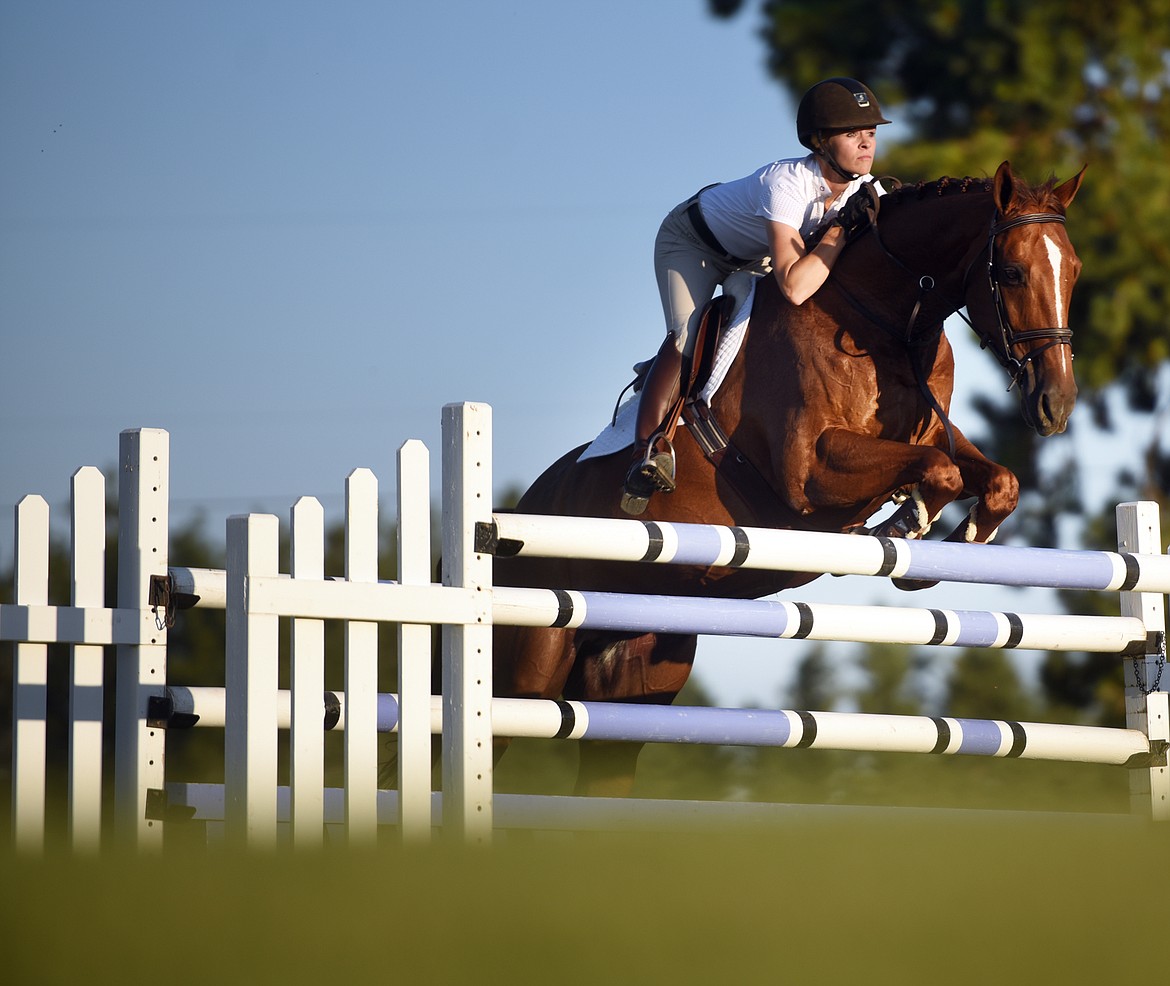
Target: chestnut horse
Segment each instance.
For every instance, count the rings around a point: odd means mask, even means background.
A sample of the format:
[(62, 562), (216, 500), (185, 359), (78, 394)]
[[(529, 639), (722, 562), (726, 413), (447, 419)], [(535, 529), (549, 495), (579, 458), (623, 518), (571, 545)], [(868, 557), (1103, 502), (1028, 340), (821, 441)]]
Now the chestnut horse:
[[(1027, 424), (1044, 437), (1064, 430), (1076, 398), (1068, 317), (1070, 295), (1081, 266), (1063, 225), (1065, 213), (1084, 175), (1032, 187), (1014, 175), (1006, 161), (991, 179), (948, 179), (900, 188), (882, 197), (877, 223), (842, 253), (825, 285), (801, 307), (787, 303), (770, 275), (758, 283), (746, 338), (709, 408), (693, 406), (675, 441), (679, 488), (653, 497), (642, 520), (786, 528), (921, 537), (946, 505), (960, 498), (975, 498), (967, 518), (947, 539), (987, 543), (1018, 503), (1018, 481), (1007, 469), (987, 459), (948, 419), (955, 362), (941, 323), (965, 305), (974, 330), (1012, 376)], [(685, 684), (698, 643), (694, 636), (500, 626), (494, 641), (495, 692), (498, 696), (670, 703)], [(496, 584), (642, 593), (754, 598), (810, 582), (816, 574), (527, 558), (495, 558)], [(539, 477), (515, 508), (521, 513), (622, 518), (619, 503), (630, 452), (577, 462), (583, 447), (570, 451)], [(581, 742), (577, 793), (621, 796), (631, 789), (640, 743)], [(708, 459), (697, 439), (706, 417), (716, 422), (730, 447)], [(862, 525), (897, 495), (909, 498), (887, 521), (867, 532)]]

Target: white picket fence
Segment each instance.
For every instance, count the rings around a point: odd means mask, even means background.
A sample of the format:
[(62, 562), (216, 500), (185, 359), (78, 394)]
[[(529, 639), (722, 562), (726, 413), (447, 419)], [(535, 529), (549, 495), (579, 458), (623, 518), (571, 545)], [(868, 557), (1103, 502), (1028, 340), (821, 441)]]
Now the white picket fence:
[[(276, 516), (234, 516), (227, 521), (227, 568), (220, 572), (172, 566), (168, 557), (168, 435), (145, 429), (122, 433), (120, 450), (118, 602), (104, 601), (104, 480), (94, 468), (80, 469), (73, 478), (72, 596), (68, 607), (47, 604), (48, 507), (38, 495), (16, 505), (16, 601), (0, 608), (0, 639), (15, 641), (12, 816), (16, 846), (34, 851), (44, 844), (47, 645), (71, 645), (69, 824), (73, 846), (90, 850), (98, 844), (101, 818), (101, 646), (117, 646), (114, 809), (117, 831), (141, 847), (160, 843), (167, 805), (190, 804), (199, 818), (222, 819), (228, 838), (256, 846), (272, 845), (285, 821), (297, 846), (320, 845), (325, 825), (343, 821), (350, 842), (370, 842), (381, 822), (395, 821), (406, 839), (426, 840), (437, 823), (466, 841), (488, 842), (495, 824), (594, 828), (602, 817), (638, 827), (650, 812), (662, 825), (709, 817), (777, 820), (785, 806), (582, 802), (577, 799), (492, 797), (492, 723), (513, 735), (564, 736), (566, 714), (573, 717), (572, 738), (608, 727), (612, 739), (670, 736), (683, 743), (708, 740), (666, 724), (622, 721), (590, 703), (509, 702), (491, 699), (492, 624), (656, 626), (678, 632), (756, 633), (769, 636), (1108, 651), (1126, 663), (1126, 729), (784, 712), (729, 726), (739, 742), (1032, 756), (1128, 765), (1134, 814), (1170, 820), (1168, 680), (1153, 688), (1165, 661), (1164, 593), (1170, 590), (1170, 559), (1161, 553), (1155, 504), (1120, 505), (1117, 553), (1000, 548), (700, 526), (492, 515), (491, 409), (484, 404), (443, 407), (441, 584), (431, 583), (429, 453), (421, 443), (409, 440), (397, 453), (397, 582), (378, 582), (378, 486), (372, 471), (358, 469), (347, 478), (345, 578), (324, 575), (324, 515), (318, 501), (304, 497), (291, 506), (291, 571), (279, 572)], [(653, 600), (574, 592), (569, 588), (519, 589), (492, 586), (492, 550), (501, 540), (530, 554), (790, 568), (800, 559), (810, 571), (1120, 590), (1123, 616), (1112, 618), (849, 607), (768, 601)], [(167, 677), (166, 604), (175, 591), (226, 609), (225, 690), (185, 690)], [(217, 709), (226, 732), (223, 786), (187, 785), (165, 773), (165, 729), (178, 701)], [(334, 710), (344, 723), (344, 788), (324, 789), (324, 620), (344, 621), (344, 690)], [(378, 624), (395, 625), (399, 644), (399, 690), (392, 702), (399, 738), (399, 792), (377, 791), (378, 729), (387, 727), (388, 697), (377, 695)], [(443, 699), (433, 707), (431, 692), (431, 626), (442, 625)], [(291, 620), (291, 690), (278, 690), (278, 627)], [(431, 792), (431, 734), (442, 728), (443, 792)], [(278, 785), (277, 752), (284, 727), (291, 750), (289, 785)]]

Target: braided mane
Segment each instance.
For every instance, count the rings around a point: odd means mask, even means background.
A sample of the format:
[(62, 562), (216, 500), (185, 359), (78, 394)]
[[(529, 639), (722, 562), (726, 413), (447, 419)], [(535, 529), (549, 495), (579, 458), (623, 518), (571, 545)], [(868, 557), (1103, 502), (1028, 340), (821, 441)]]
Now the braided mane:
[(950, 194), (959, 194), (973, 191), (986, 193), (991, 191), (991, 179), (971, 177), (955, 178), (944, 176), (932, 181), (922, 181), (912, 184), (905, 184), (887, 193), (884, 198), (891, 203), (913, 198), (918, 200), (933, 196), (940, 197)]
[[(888, 192), (884, 198), (883, 204), (965, 193), (970, 191), (987, 193), (992, 190), (992, 179), (972, 177), (955, 178), (944, 176), (935, 180), (903, 185)], [(1053, 176), (1035, 187), (1012, 175), (1012, 211), (1056, 211), (1063, 214), (1064, 208), (1054, 199), (1053, 192), (1058, 180)]]

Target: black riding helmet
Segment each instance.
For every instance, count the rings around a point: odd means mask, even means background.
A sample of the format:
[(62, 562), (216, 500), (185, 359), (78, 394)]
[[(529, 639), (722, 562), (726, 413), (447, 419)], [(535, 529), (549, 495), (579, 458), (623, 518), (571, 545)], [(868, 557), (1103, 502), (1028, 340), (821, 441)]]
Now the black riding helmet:
[(797, 131), (800, 142), (810, 149), (815, 149), (810, 139), (819, 131), (842, 132), (861, 129), (891, 122), (883, 117), (876, 97), (867, 86), (855, 79), (843, 77), (834, 77), (818, 83), (809, 89), (801, 99), (797, 113)]
[(834, 77), (818, 83), (809, 89), (801, 99), (797, 113), (797, 134), (801, 144), (813, 151), (823, 153), (835, 170), (851, 179), (859, 176), (841, 170), (821, 142), (820, 135), (845, 132), (873, 127), (891, 122), (883, 117), (877, 98), (869, 88), (857, 80), (845, 77)]

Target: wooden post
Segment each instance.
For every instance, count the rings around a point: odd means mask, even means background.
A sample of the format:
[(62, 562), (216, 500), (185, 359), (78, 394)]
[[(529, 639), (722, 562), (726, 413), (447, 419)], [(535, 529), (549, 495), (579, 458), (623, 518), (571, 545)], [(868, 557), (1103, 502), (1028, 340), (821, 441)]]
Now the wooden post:
[(482, 403), (447, 404), (443, 409), (442, 515), (443, 531), (442, 584), (476, 589), (478, 603), (476, 623), (443, 626), (443, 828), (469, 843), (489, 844), (492, 832), (492, 644), (492, 556), (475, 552), (475, 522), (491, 522), (491, 407)]
[[(1125, 695), (1127, 727), (1140, 730), (1148, 736), (1152, 747), (1170, 741), (1170, 717), (1167, 710), (1167, 690), (1170, 686), (1170, 676), (1164, 672), (1166, 654), (1164, 601), (1162, 594), (1151, 592), (1121, 592), (1121, 614), (1141, 618), (1147, 629), (1147, 647), (1144, 656), (1125, 660)], [(1149, 502), (1120, 503), (1116, 509), (1119, 551), (1147, 555), (1161, 555), (1159, 515), (1157, 503)], [(1134, 813), (1147, 814), (1158, 820), (1170, 820), (1170, 769), (1166, 765), (1165, 748), (1163, 744), (1161, 762), (1146, 768), (1133, 769), (1130, 774), (1131, 806)]]
[[(95, 851), (100, 845), (102, 776), (103, 648), (97, 645), (76, 644), (71, 647), (69, 706), (69, 795), (68, 804), (70, 835), (74, 850)], [(95, 467), (83, 467), (73, 475), (71, 489), (71, 604), (75, 607), (103, 608), (105, 604), (105, 478)]]
[[(15, 846), (20, 851), (41, 852), (44, 846), (47, 700), (47, 644), (16, 642), (15, 647), (15, 664), (13, 676), (12, 791)], [(15, 604), (20, 605), (46, 605), (48, 600), (48, 582), (49, 506), (40, 495), (28, 495), (17, 504), (15, 514)]]
[[(402, 624), (398, 628), (398, 689), (399, 701), (398, 756), (399, 823), (402, 840), (412, 842), (427, 842), (431, 834), (431, 681), (432, 661), (430, 624)], [(398, 581), (404, 585), (425, 585), (431, 583), (429, 456), (427, 448), (419, 440), (409, 440), (398, 449), (398, 492), (397, 569)]]
[[(344, 762), (347, 835), (352, 844), (371, 843), (377, 839), (377, 730), (378, 644), (378, 623), (350, 620), (345, 623), (345, 719)], [(378, 486), (376, 476), (368, 469), (356, 469), (346, 479), (346, 582), (376, 583), (378, 579)]]
[(250, 847), (267, 848), (275, 845), (277, 833), (278, 651), (278, 617), (250, 611), (249, 580), (254, 577), (274, 577), (278, 572), (278, 521), (274, 515), (254, 515), (228, 517), (227, 530), (225, 687), (225, 826), (227, 838)]
[[(322, 696), (325, 690), (324, 622), (317, 619), (293, 618), (291, 634), (291, 720), (290, 755), (291, 816), (293, 843), (298, 848), (314, 848), (322, 845), (324, 836), (324, 743)], [(291, 574), (294, 579), (322, 580), (324, 576), (324, 513), (319, 501), (311, 497), (300, 497), (291, 509)]]
[(167, 634), (165, 609), (151, 607), (151, 576), (168, 576), (169, 484), (169, 434), (160, 429), (134, 429), (120, 433), (118, 596), (118, 608), (139, 611), (142, 643), (117, 646), (115, 774), (115, 807), (119, 832), (125, 841), (140, 847), (161, 847), (163, 834), (162, 814), (147, 811), (148, 791), (163, 792), (165, 775), (165, 730), (148, 724), (148, 703), (151, 697), (164, 697), (167, 672)]

